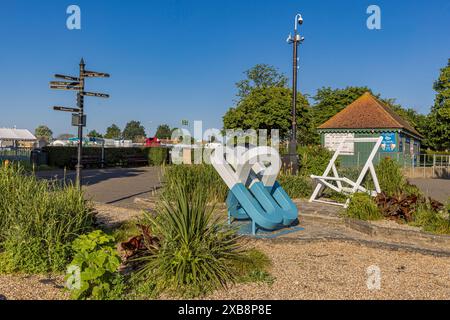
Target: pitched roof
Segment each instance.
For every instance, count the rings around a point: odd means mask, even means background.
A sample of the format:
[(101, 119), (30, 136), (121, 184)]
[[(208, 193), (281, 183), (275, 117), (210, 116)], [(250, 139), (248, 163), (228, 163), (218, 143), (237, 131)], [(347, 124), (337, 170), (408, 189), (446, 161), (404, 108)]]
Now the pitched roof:
[(371, 93), (367, 92), (360, 97), (341, 111), (320, 126), (319, 129), (400, 129), (404, 129), (417, 136), (422, 137), (422, 135), (410, 124), (404, 119), (398, 115), (389, 107), (378, 100)]
[(4, 128), (0, 128), (0, 140), (6, 140), (27, 141), (33, 141), (37, 140), (35, 136), (28, 130), (24, 129), (16, 129)]

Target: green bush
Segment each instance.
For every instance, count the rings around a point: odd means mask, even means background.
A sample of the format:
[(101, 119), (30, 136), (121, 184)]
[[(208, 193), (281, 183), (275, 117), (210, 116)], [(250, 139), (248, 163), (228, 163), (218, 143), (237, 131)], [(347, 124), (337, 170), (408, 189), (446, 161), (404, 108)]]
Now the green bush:
[(379, 220), (383, 218), (383, 217), (377, 205), (371, 196), (367, 194), (363, 193), (357, 193), (352, 196), (349, 206), (343, 213), (344, 216), (355, 219), (366, 220)]
[(384, 157), (376, 166), (375, 169), (379, 182), (381, 190), (389, 196), (392, 196), (396, 194), (401, 192), (406, 187), (407, 182), (404, 176), (398, 163), (394, 160), (388, 157)]
[(310, 179), (303, 176), (297, 176), (284, 173), (280, 173), (278, 180), (280, 184), (286, 192), (291, 198), (302, 198), (309, 197), (312, 192), (312, 184)]
[(72, 299), (82, 300), (89, 299), (95, 300), (114, 299), (120, 298), (124, 288), (122, 279), (118, 272), (121, 261), (115, 246), (114, 237), (108, 235), (99, 229), (86, 235), (82, 235), (73, 241), (72, 248), (75, 253), (74, 257), (67, 270), (66, 282), (70, 283), (71, 295)]
[(168, 148), (156, 147), (150, 147), (152, 148), (148, 148), (148, 153), (149, 165), (154, 166), (160, 166), (167, 163), (168, 162), (169, 154), (169, 150)]
[(32, 175), (26, 174), (23, 169), (15, 165), (0, 167), (0, 258), (2, 271), (9, 272), (21, 271), (32, 273), (37, 273), (51, 271), (62, 271), (71, 257), (71, 243), (77, 236), (90, 230), (93, 223), (93, 211), (90, 203), (85, 201), (82, 193), (78, 189), (71, 185), (62, 186), (56, 183), (43, 180), (38, 180)]
[(299, 175), (308, 176), (308, 177), (313, 174), (316, 175), (322, 175), (330, 161), (332, 157), (332, 153), (328, 150), (320, 146), (298, 146), (299, 162)]
[[(139, 155), (147, 157), (150, 165), (160, 165), (167, 161), (169, 152), (169, 149), (157, 147), (151, 148), (136, 147), (128, 148), (122, 147), (120, 148), (105, 148), (105, 165), (109, 167), (121, 166), (125, 164), (127, 156), (135, 155)], [(77, 147), (73, 146), (67, 147), (61, 147), (47, 146), (42, 149), (48, 154), (48, 165), (52, 167), (56, 167), (60, 168), (69, 167), (72, 158), (77, 156)], [(102, 148), (97, 146), (98, 147), (83, 147), (83, 155), (97, 156), (101, 160)]]
[(450, 234), (450, 218), (449, 211), (445, 212), (437, 212), (433, 210), (427, 205), (421, 205), (415, 212), (413, 216), (414, 221), (410, 224), (420, 227), (425, 231), (438, 234)]
[(144, 223), (150, 227), (151, 233), (161, 240), (157, 248), (149, 248), (151, 253), (139, 259), (144, 265), (136, 275), (157, 292), (167, 291), (173, 294), (188, 297), (192, 297), (204, 294), (235, 281), (238, 274), (233, 262), (244, 258), (238, 238), (234, 230), (230, 228), (213, 216), (213, 207), (207, 207), (207, 193), (204, 185), (197, 185), (192, 189), (187, 180), (181, 180), (178, 185), (173, 188), (173, 200), (164, 198), (158, 209), (158, 214), (156, 218), (148, 214)]

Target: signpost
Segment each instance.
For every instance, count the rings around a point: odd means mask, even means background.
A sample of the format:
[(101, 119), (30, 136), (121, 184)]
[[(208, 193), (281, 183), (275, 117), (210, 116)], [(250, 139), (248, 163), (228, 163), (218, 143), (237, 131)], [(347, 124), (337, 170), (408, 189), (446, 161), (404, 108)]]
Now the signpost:
[(92, 97), (109, 98), (109, 94), (100, 93), (86, 92), (84, 91), (85, 85), (85, 78), (91, 78), (95, 77), (102, 78), (110, 78), (109, 74), (105, 73), (85, 70), (85, 63), (82, 58), (79, 65), (79, 77), (76, 77), (59, 74), (55, 74), (54, 77), (58, 79), (62, 79), (67, 81), (50, 81), (50, 89), (61, 90), (73, 90), (77, 91), (77, 108), (73, 108), (58, 106), (53, 107), (54, 111), (72, 112), (72, 125), (78, 127), (78, 146), (77, 155), (76, 178), (76, 184), (81, 190), (82, 184), (82, 151), (83, 129), (86, 125), (86, 116), (84, 113), (84, 97), (87, 96)]

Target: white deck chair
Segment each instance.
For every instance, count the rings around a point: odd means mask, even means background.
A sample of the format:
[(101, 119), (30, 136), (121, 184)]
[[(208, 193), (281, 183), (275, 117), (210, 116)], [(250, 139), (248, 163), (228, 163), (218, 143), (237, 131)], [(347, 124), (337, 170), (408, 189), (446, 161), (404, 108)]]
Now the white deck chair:
[[(325, 171), (322, 176), (311, 175), (311, 178), (318, 182), (309, 202), (318, 202), (342, 206), (347, 209), (351, 197), (348, 197), (345, 203), (334, 202), (322, 200), (319, 200), (318, 197), (323, 188), (327, 187), (337, 192), (345, 194), (349, 196), (357, 192), (362, 192), (370, 194), (372, 196), (377, 196), (381, 191), (373, 163), (373, 160), (383, 140), (383, 136), (378, 138), (347, 138), (343, 140), (336, 150)], [(376, 142), (356, 182), (353, 181), (345, 177), (340, 177), (336, 167), (335, 162), (342, 151), (347, 142), (357, 143), (368, 142)], [(368, 190), (360, 185), (369, 170), (374, 183), (375, 190)], [(343, 184), (349, 185), (351, 187), (344, 187)], [(329, 181), (337, 183), (335, 185), (329, 182)], [(332, 176), (328, 176), (332, 170)]]

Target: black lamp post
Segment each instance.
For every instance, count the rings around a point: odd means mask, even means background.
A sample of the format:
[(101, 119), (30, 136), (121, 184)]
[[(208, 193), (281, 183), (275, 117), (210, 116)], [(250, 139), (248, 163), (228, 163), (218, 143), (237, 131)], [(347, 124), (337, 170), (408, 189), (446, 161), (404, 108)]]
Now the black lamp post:
[(297, 174), (298, 170), (298, 166), (297, 141), (297, 121), (296, 117), (297, 91), (297, 85), (298, 63), (298, 45), (304, 41), (304, 37), (300, 36), (298, 32), (298, 26), (303, 23), (303, 19), (300, 13), (295, 16), (294, 33), (294, 38), (290, 34), (287, 40), (288, 44), (293, 44), (293, 65), (292, 88), (293, 92), (292, 99), (292, 112), (291, 135), (289, 145), (289, 161), (292, 167), (292, 174)]

